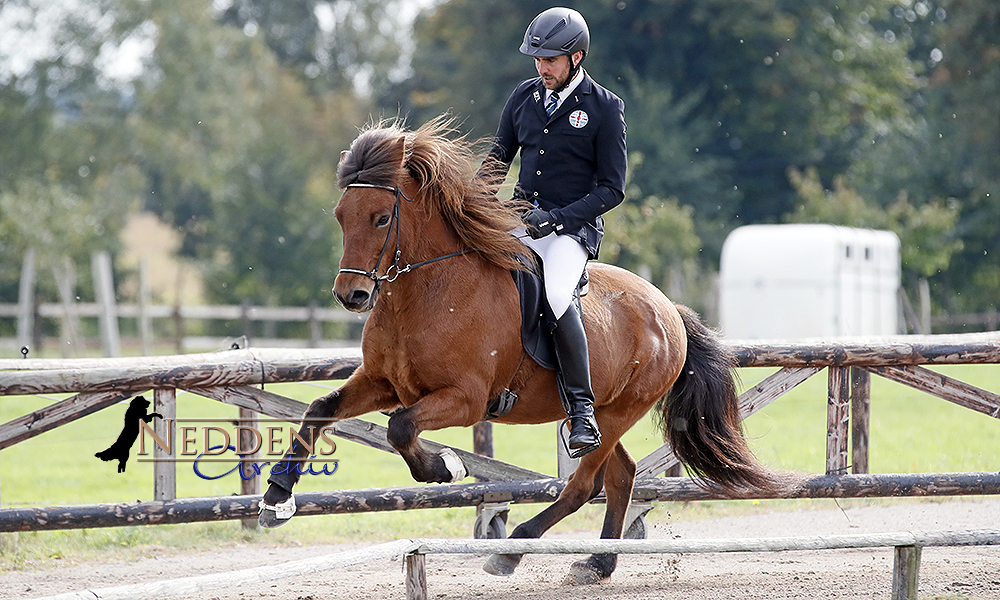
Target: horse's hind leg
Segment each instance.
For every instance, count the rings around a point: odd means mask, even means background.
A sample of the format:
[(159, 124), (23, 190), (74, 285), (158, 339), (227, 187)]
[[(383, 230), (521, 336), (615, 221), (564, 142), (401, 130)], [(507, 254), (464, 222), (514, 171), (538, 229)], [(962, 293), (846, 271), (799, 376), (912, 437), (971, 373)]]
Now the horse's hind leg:
[[(566, 486), (556, 501), (534, 517), (521, 524), (511, 533), (510, 538), (538, 538), (554, 525), (577, 510), (600, 493), (603, 486), (608, 457), (613, 451), (614, 445), (606, 443), (595, 451), (583, 457), (577, 469), (570, 477)], [(483, 569), (490, 574), (506, 576), (512, 574), (522, 558), (521, 554), (493, 554), (485, 564)]]
[[(606, 513), (601, 535), (601, 539), (621, 539), (624, 527), (624, 522), (631, 499), (636, 469), (636, 463), (619, 440), (614, 449), (614, 453), (609, 457), (604, 479), (604, 485), (607, 497)], [(567, 578), (567, 582), (573, 584), (591, 584), (609, 577), (616, 567), (617, 561), (617, 554), (594, 554), (587, 559), (573, 564)]]

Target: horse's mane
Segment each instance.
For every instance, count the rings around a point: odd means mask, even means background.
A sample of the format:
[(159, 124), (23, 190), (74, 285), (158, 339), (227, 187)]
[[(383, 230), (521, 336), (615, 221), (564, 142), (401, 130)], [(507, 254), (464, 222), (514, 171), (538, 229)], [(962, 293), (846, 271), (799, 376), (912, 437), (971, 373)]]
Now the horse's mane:
[[(454, 231), (465, 246), (473, 250), (490, 262), (504, 269), (521, 269), (528, 254), (526, 247), (508, 232), (522, 224), (515, 211), (521, 202), (514, 200), (502, 200), (495, 195), (506, 169), (477, 149), (477, 144), (458, 134), (453, 118), (441, 116), (412, 131), (407, 130), (400, 120), (373, 122), (366, 126), (343, 155), (338, 168), (338, 185), (342, 189), (355, 182), (393, 187), (402, 184), (401, 177), (410, 176), (420, 187), (420, 201), (433, 203), (442, 218)], [(478, 171), (474, 167), (480, 160), (483, 165)]]

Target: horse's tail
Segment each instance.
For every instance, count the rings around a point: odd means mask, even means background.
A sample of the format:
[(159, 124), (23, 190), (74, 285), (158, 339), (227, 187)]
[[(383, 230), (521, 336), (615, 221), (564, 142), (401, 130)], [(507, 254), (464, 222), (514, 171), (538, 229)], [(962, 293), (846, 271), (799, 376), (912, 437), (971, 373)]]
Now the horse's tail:
[(731, 493), (739, 493), (750, 488), (773, 490), (777, 484), (773, 474), (758, 463), (744, 438), (737, 400), (737, 390), (734, 369), (736, 365), (735, 355), (717, 339), (715, 332), (706, 327), (691, 309), (677, 304), (687, 334), (687, 357), (680, 375), (669, 391), (657, 404), (660, 427), (665, 439), (669, 441), (675, 454), (695, 476), (713, 481)]

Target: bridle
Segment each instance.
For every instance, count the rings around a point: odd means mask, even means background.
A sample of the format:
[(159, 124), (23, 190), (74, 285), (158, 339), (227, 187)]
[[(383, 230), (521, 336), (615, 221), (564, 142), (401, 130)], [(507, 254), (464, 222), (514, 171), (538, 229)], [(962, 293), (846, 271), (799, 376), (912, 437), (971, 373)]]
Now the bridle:
[[(394, 194), (395, 202), (390, 218), (389, 229), (374, 268), (370, 271), (360, 269), (345, 267), (339, 269), (339, 273), (358, 274), (373, 280), (375, 286), (373, 296), (377, 294), (383, 282), (393, 282), (402, 274), (407, 273), (420, 267), (450, 258), (460, 256), (470, 252), (470, 248), (415, 263), (400, 267), (401, 252), (400, 247), (400, 213), (401, 199), (411, 203), (415, 201), (405, 195), (401, 188), (365, 183), (354, 183), (346, 186), (348, 188), (363, 188), (383, 190)], [(377, 274), (388, 247), (395, 228), (395, 251), (392, 263), (387, 268), (383, 275)]]

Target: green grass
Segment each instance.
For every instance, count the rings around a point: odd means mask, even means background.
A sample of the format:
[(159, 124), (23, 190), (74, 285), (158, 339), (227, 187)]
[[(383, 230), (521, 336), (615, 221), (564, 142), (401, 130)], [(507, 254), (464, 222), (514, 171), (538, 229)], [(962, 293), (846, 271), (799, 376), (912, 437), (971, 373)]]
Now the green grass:
[[(273, 544), (387, 540), (402, 537), (469, 537), (475, 516), (473, 507), (348, 515), (330, 515), (296, 519), (280, 529), (256, 533), (244, 533), (237, 522), (4, 534), (0, 548), (0, 569), (52, 564), (53, 559), (128, 556), (213, 547), (234, 541)], [(126, 473), (116, 474), (114, 463), (102, 463), (92, 455), (110, 444), (119, 431), (125, 404), (120, 404), (0, 451), (0, 499), (5, 507), (138, 501), (152, 499), (152, 465), (135, 461), (136, 445)], [(1000, 447), (1000, 424), (998, 420), (873, 376), (870, 442), (870, 472), (998, 471), (996, 448)], [(827, 374), (823, 371), (746, 421), (747, 435), (760, 460), (771, 467), (809, 473), (824, 472)], [(297, 490), (348, 489), (416, 485), (400, 457), (341, 440), (334, 455), (339, 462), (334, 476), (304, 476)], [(556, 474), (554, 424), (532, 426), (494, 426), (495, 454), (499, 459), (545, 473)], [(649, 515), (652, 522), (789, 509), (816, 509), (836, 506), (829, 500), (667, 503)], [(178, 465), (178, 497), (195, 497), (238, 494), (240, 483), (236, 473), (210, 482), (197, 477), (189, 464)], [(178, 416), (190, 418), (234, 418), (237, 409), (188, 393), (178, 394)], [(1000, 365), (967, 365), (936, 368), (940, 372), (989, 390), (1000, 390)], [(647, 417), (625, 436), (625, 445), (637, 459), (661, 445), (661, 438)], [(0, 397), (0, 422), (6, 422), (52, 403), (59, 398), (49, 397)], [(603, 506), (587, 506), (560, 524), (557, 530), (596, 532), (602, 522)], [(325, 386), (310, 384), (268, 385), (269, 390), (305, 401), (326, 393)], [(427, 433), (429, 439), (470, 450), (473, 436), (468, 428)], [(513, 506), (508, 529), (537, 513), (540, 505)], [(745, 386), (756, 384), (774, 370), (745, 368), (740, 374)], [(839, 500), (840, 506), (909, 500)], [(384, 415), (369, 415), (368, 419), (385, 425)]]

